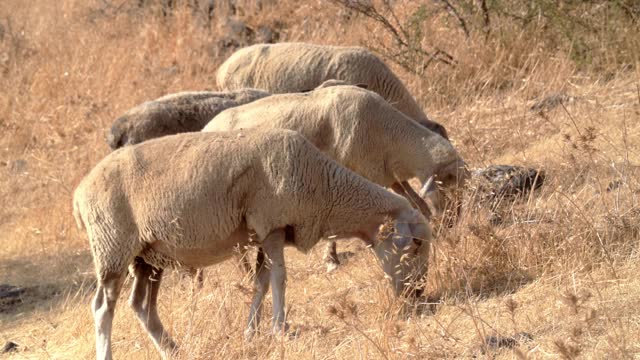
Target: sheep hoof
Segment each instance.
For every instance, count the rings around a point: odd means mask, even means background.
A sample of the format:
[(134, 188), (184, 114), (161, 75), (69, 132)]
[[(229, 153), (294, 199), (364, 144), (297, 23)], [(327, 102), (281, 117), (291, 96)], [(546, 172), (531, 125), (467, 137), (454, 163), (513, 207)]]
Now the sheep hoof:
[(293, 340), (298, 338), (300, 331), (297, 327), (296, 329), (289, 330), (285, 335), (289, 340)]
[(285, 339), (289, 340), (293, 340), (297, 338), (300, 332), (298, 328), (292, 329), (290, 328), (289, 324), (284, 323), (284, 329), (281, 327), (274, 327), (272, 331), (273, 336), (282, 337)]
[(339, 264), (334, 262), (328, 262), (326, 263), (327, 269), (327, 273), (333, 272), (334, 271), (338, 268)]
[(162, 351), (161, 349), (161, 354), (163, 359), (172, 359), (178, 357), (180, 352), (180, 348), (173, 340), (169, 339), (168, 338), (166, 346)]
[(248, 342), (252, 340), (256, 333), (256, 329), (252, 328), (247, 328), (244, 332), (244, 340)]

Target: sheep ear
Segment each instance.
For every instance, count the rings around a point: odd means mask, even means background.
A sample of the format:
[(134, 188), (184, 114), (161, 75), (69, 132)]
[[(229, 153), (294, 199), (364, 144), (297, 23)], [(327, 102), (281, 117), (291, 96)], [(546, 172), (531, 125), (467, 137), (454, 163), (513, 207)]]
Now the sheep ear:
[(419, 195), (420, 197), (424, 198), (429, 194), (435, 191), (437, 191), (437, 188), (434, 180), (434, 176), (431, 176), (420, 190)]

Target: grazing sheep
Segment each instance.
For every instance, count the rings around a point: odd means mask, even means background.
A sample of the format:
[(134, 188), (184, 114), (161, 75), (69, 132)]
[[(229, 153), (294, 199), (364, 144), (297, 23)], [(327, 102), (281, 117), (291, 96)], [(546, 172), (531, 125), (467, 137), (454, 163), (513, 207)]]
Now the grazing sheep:
[(219, 67), (217, 74), (217, 83), (219, 88), (225, 90), (234, 90), (246, 87), (260, 88), (275, 94), (301, 92), (315, 88), (323, 82), (330, 79), (343, 80), (351, 84), (364, 84), (371, 90), (379, 94), (403, 113), (429, 129), (448, 139), (447, 132), (443, 126), (429, 119), (400, 80), (382, 60), (365, 48), (321, 45), (302, 43), (280, 43), (276, 44), (258, 44), (238, 50)]
[[(407, 180), (418, 177), (424, 185), (423, 192), (429, 187), (428, 178), (434, 175), (447, 188), (462, 183), (468, 175), (463, 161), (451, 143), (402, 114), (376, 93), (354, 86), (331, 86), (306, 93), (288, 94), (277, 94), (248, 104), (222, 111), (202, 131), (224, 131), (255, 127), (264, 128), (280, 128), (298, 131), (329, 156), (364, 177), (380, 185), (391, 188), (413, 202), (426, 216), (430, 216), (429, 210), (422, 197), (413, 191)], [(330, 272), (338, 263), (335, 244), (330, 243), (325, 257)], [(430, 198), (438, 210), (443, 209), (438, 191), (430, 191)]]
[[(106, 140), (111, 149), (115, 150), (123, 146), (135, 144), (151, 139), (179, 133), (200, 131), (214, 116), (225, 109), (244, 104), (271, 95), (266, 92), (254, 89), (242, 89), (237, 91), (227, 92), (211, 92), (207, 91), (191, 92), (182, 92), (166, 95), (157, 99), (143, 103), (131, 109), (113, 123)], [(197, 286), (201, 288), (203, 284), (203, 270), (187, 269), (188, 272), (195, 276)], [(247, 273), (251, 273), (251, 267), (246, 257), (241, 257), (241, 263)]]
[[(259, 324), (262, 300), (271, 283), (273, 294), (273, 332), (286, 331), (284, 306), (286, 275), (283, 248), (286, 243), (305, 253), (324, 237), (359, 237), (372, 246), (397, 295), (410, 289), (416, 276), (425, 276), (428, 266), (430, 229), (421, 215), (402, 197), (392, 193), (343, 167), (323, 154), (299, 133), (285, 130), (248, 130), (222, 133), (187, 133), (155, 139), (114, 151), (102, 160), (82, 181), (74, 193), (74, 215), (79, 227), (86, 228), (93, 257), (98, 283), (92, 307), (95, 319), (97, 359), (111, 359), (111, 332), (115, 306), (129, 265), (135, 278), (129, 303), (163, 357), (170, 357), (178, 348), (164, 328), (157, 313), (157, 297), (164, 267), (185, 267), (198, 268), (218, 263), (230, 257), (235, 246), (248, 244), (250, 232), (264, 252), (259, 260), (255, 283), (256, 290), (251, 306), (246, 336), (251, 338)], [(380, 227), (392, 220), (395, 232), (382, 239), (377, 239)]]
[(183, 92), (167, 95), (152, 101), (148, 101), (133, 108), (115, 121), (112, 126), (106, 140), (112, 150), (128, 145), (139, 143), (153, 138), (180, 133), (200, 131), (210, 119), (225, 109), (251, 102), (270, 95), (264, 91), (253, 89), (241, 89), (233, 92)]
[[(251, 102), (270, 95), (263, 91), (252, 89), (244, 89), (233, 92), (184, 92), (166, 95), (153, 101), (146, 102), (131, 109), (124, 115), (115, 121), (107, 137), (107, 141), (112, 150), (128, 145), (136, 144), (150, 139), (179, 133), (199, 131), (216, 115), (225, 109)], [(197, 285), (201, 288), (203, 284), (203, 275), (202, 270), (188, 269), (187, 271), (195, 276)], [(325, 87), (346, 85), (346, 82), (337, 80), (328, 80), (318, 87)], [(241, 256), (241, 263), (247, 273), (251, 273), (252, 269), (247, 256)], [(243, 250), (240, 255), (245, 255)]]

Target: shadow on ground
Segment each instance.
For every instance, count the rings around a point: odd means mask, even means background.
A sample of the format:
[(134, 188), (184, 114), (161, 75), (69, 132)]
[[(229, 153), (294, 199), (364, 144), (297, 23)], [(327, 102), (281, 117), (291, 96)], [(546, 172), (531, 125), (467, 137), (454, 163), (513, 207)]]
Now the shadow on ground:
[(91, 255), (88, 251), (78, 252), (69, 253), (59, 253), (55, 255), (42, 255), (28, 259), (20, 258), (4, 260), (0, 266), (0, 273), (5, 274), (0, 280), (0, 321), (7, 323), (34, 311), (53, 308), (70, 299), (79, 297), (84, 299), (95, 287), (95, 276), (93, 272)]
[[(452, 281), (444, 284), (440, 284), (439, 288), (426, 293), (418, 302), (418, 305), (415, 310), (418, 315), (430, 315), (435, 314), (440, 306), (445, 304), (452, 305), (465, 303), (471, 298), (478, 300), (486, 300), (495, 297), (501, 297), (513, 294), (534, 280), (526, 271), (519, 269), (506, 273), (492, 273), (487, 271), (487, 269), (477, 269), (477, 275), (466, 280)], [(469, 272), (473, 275), (473, 270)]]

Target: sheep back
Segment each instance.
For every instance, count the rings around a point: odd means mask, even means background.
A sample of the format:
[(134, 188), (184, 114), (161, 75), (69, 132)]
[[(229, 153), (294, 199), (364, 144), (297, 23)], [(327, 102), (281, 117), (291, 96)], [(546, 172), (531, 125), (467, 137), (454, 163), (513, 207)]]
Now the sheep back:
[(202, 131), (224, 131), (251, 128), (280, 128), (298, 131), (329, 156), (345, 166), (375, 183), (388, 187), (396, 182), (422, 175), (426, 170), (435, 168), (440, 163), (447, 165), (452, 161), (460, 159), (450, 142), (419, 125), (390, 105), (376, 93), (354, 86), (333, 86), (302, 94), (279, 94), (248, 104), (221, 112)]
[(151, 139), (179, 133), (200, 131), (210, 119), (225, 109), (244, 104), (268, 96), (267, 92), (255, 89), (241, 89), (236, 91), (226, 92), (211, 92), (207, 91), (195, 92), (183, 92), (167, 95), (154, 100), (143, 103), (129, 110), (115, 121), (107, 134), (106, 140), (109, 146), (114, 150), (125, 145), (133, 145)]
[(99, 163), (81, 182), (74, 194), (74, 208), (87, 230), (98, 273), (124, 267), (140, 254), (160, 267), (165, 267), (168, 259), (183, 266), (200, 267), (221, 261), (232, 255), (232, 246), (247, 239), (245, 228), (256, 232), (258, 239), (264, 239), (271, 230), (290, 226), (295, 232), (294, 246), (306, 252), (323, 237), (352, 229), (354, 218), (370, 218), (411, 208), (406, 200), (368, 181), (330, 160), (298, 133), (284, 130), (265, 131), (237, 131), (225, 133), (193, 133), (170, 136), (114, 151)]
[(254, 87), (264, 89), (272, 93), (283, 93), (300, 92), (315, 88), (327, 80), (334, 79), (342, 80), (352, 84), (364, 84), (369, 89), (378, 93), (400, 111), (424, 126), (446, 138), (448, 136), (444, 127), (428, 118), (401, 81), (382, 60), (365, 48), (349, 46), (333, 46), (302, 43), (280, 43), (276, 44), (258, 44), (241, 49), (236, 52), (219, 67), (217, 74), (218, 88), (231, 90), (247, 87)]

